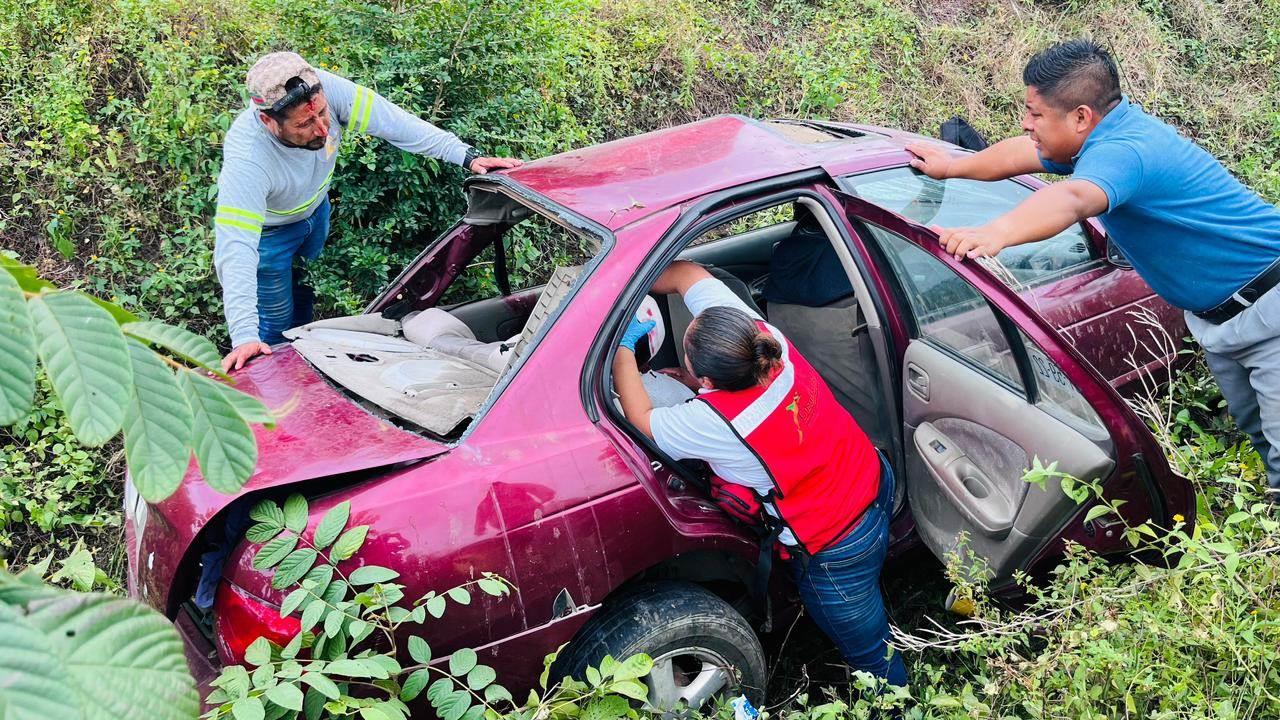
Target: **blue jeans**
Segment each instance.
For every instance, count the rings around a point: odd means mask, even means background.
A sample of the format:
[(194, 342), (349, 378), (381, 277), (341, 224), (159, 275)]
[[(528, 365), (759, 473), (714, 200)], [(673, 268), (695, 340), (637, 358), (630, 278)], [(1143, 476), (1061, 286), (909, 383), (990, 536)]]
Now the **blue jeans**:
[(791, 559), (788, 564), (805, 606), (818, 625), (837, 646), (846, 660), (853, 668), (869, 672), (897, 686), (907, 686), (907, 675), (901, 655), (896, 650), (888, 659), (890, 633), (888, 619), (879, 586), (880, 573), (887, 552), (894, 479), (892, 470), (881, 455), (882, 474), (878, 496), (849, 535), (835, 545), (807, 559)]
[(296, 260), (304, 261), (315, 259), (323, 248), (329, 231), (330, 204), (327, 196), (308, 218), (289, 224), (264, 228), (259, 241), (258, 296), (259, 334), (262, 342), (273, 344), (284, 342), (283, 331), (310, 322), (314, 308), (314, 292), (295, 277), (294, 266)]

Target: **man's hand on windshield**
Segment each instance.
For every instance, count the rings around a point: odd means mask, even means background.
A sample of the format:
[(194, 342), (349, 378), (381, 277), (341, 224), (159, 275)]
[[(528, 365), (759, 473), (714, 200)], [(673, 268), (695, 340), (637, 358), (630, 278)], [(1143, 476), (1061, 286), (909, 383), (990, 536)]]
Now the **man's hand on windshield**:
[(514, 158), (490, 157), (479, 157), (472, 161), (468, 169), (475, 174), (485, 174), (492, 170), (503, 169), (518, 168), (524, 164), (521, 160)]
[(226, 355), (222, 361), (222, 368), (224, 372), (241, 369), (249, 360), (258, 355), (269, 355), (273, 352), (267, 343), (253, 341), (239, 345)]
[(940, 180), (946, 179), (951, 176), (950, 171), (956, 157), (947, 149), (931, 143), (912, 143), (905, 146), (906, 150), (916, 156), (910, 162), (911, 166), (932, 178)]
[(938, 234), (940, 243), (946, 251), (958, 260), (967, 258), (994, 257), (1008, 244), (1004, 235), (987, 226), (948, 228), (943, 228), (935, 225), (929, 227)]

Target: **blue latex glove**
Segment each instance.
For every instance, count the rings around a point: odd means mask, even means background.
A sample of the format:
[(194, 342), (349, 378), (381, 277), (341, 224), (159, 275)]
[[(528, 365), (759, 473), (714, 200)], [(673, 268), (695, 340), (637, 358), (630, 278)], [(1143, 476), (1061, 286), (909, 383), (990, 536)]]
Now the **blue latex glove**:
[(655, 326), (655, 322), (651, 320), (640, 322), (633, 316), (622, 338), (618, 345), (634, 352), (636, 344), (639, 340), (647, 335)]

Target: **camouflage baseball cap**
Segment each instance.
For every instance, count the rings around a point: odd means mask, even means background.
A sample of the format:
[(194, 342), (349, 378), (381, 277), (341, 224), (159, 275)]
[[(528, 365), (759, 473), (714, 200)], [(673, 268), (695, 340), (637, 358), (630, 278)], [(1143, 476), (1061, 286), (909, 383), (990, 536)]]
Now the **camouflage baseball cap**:
[[(320, 81), (313, 67), (298, 54), (291, 52), (276, 52), (265, 55), (256, 62), (248, 72), (246, 82), (252, 106), (260, 110), (279, 110), (283, 108), (278, 105), (290, 95), (285, 85), (294, 77), (300, 78), (309, 88), (318, 86)], [(283, 103), (284, 107), (291, 103)]]

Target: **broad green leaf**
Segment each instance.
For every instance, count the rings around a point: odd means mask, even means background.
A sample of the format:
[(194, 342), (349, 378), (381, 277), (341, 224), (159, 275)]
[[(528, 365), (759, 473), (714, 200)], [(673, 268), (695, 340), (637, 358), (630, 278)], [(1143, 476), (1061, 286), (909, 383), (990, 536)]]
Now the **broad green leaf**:
[(284, 525), (284, 517), (283, 510), (274, 501), (268, 500), (262, 500), (255, 504), (250, 511), (250, 518), (256, 521), (265, 523), (269, 523), (283, 529)]
[(278, 564), (294, 550), (298, 542), (298, 536), (291, 534), (282, 534), (264, 544), (257, 552), (252, 561), (252, 567), (259, 570), (268, 569)]
[(336, 540), (348, 521), (350, 510), (350, 501), (344, 501), (327, 511), (318, 524), (313, 536), (313, 544), (318, 548), (323, 550)]
[(342, 611), (332, 610), (326, 616), (324, 622), (324, 634), (330, 636), (336, 636), (342, 629), (346, 616)]
[(55, 582), (69, 581), (73, 589), (86, 592), (92, 589), (96, 573), (96, 569), (91, 552), (84, 546), (83, 541), (79, 541), (70, 555), (61, 562), (60, 569), (51, 576), (50, 581)]
[(453, 653), (450, 657), (449, 662), (449, 673), (455, 676), (461, 677), (467, 674), (472, 668), (476, 667), (477, 661), (477, 655), (474, 650), (467, 648), (461, 648)]
[(292, 710), (299, 711), (303, 710), (303, 692), (295, 685), (291, 683), (281, 683), (267, 690), (265, 694), (266, 698), (276, 705)]
[(382, 673), (385, 678), (385, 671), (379, 666), (372, 666), (360, 660), (352, 659), (340, 659), (329, 664), (326, 669), (326, 673), (330, 675), (340, 675), (357, 678), (367, 678), (376, 677), (375, 673)]
[(315, 627), (323, 616), (327, 606), (324, 602), (319, 601), (315, 601), (306, 606), (302, 613), (300, 627), (301, 631), (308, 631)]
[(38, 293), (46, 289), (54, 289), (54, 285), (40, 277), (36, 268), (0, 254), (0, 267), (15, 281), (22, 291), (29, 293)]
[(301, 651), (304, 638), (307, 633), (299, 632), (281, 649), (281, 658), (287, 660), (292, 660), (296, 658)]
[(608, 686), (607, 690), (642, 702), (647, 700), (648, 689), (645, 685), (637, 680), (625, 680), (623, 681), (615, 682)]
[(221, 357), (213, 343), (201, 336), (179, 327), (172, 326), (158, 321), (129, 322), (121, 327), (125, 333), (147, 343), (167, 350), (189, 363), (221, 374)]
[(651, 672), (653, 665), (653, 661), (648, 655), (642, 654), (637, 654), (629, 657), (618, 665), (614, 671), (613, 676), (615, 680), (622, 681), (636, 679), (643, 677)]
[(476, 665), (473, 669), (469, 671), (466, 677), (467, 685), (473, 690), (480, 691), (496, 680), (496, 673), (493, 668), (485, 665)]
[(255, 523), (246, 531), (245, 538), (253, 543), (262, 544), (277, 536), (283, 529), (281, 526), (270, 523)]
[(510, 693), (505, 687), (496, 684), (492, 684), (484, 689), (484, 697), (486, 702), (492, 705), (504, 701), (511, 702), (513, 699)]
[(104, 444), (120, 430), (133, 379), (129, 354), (124, 336), (111, 316), (79, 292), (55, 292), (33, 298), (28, 304), (38, 337), (38, 353), (76, 436), (83, 444), (94, 447)]
[(232, 716), (237, 720), (264, 720), (265, 716), (265, 709), (259, 697), (246, 697), (236, 701), (232, 706)]
[(359, 715), (362, 720), (397, 720), (398, 715), (394, 715), (381, 707), (377, 706), (368, 706), (360, 708)]
[(454, 684), (449, 678), (439, 678), (430, 685), (427, 691), (428, 701), (434, 706), (438, 706), (448, 695), (453, 690)]
[(326, 700), (325, 696), (314, 688), (307, 691), (304, 701), (304, 710), (303, 717), (307, 720), (319, 720), (324, 710)]
[(1091, 508), (1087, 513), (1084, 519), (1086, 523), (1111, 512), (1111, 508), (1106, 505), (1098, 505)]
[(446, 697), (437, 708), (440, 715), (441, 720), (459, 720), (466, 712), (470, 706), (471, 695), (465, 690), (455, 690)]
[(36, 375), (36, 341), (26, 300), (17, 282), (9, 273), (0, 271), (0, 426), (10, 425), (26, 417), (33, 406)]
[(353, 619), (348, 623), (347, 632), (350, 637), (353, 646), (365, 639), (375, 629), (373, 625), (366, 621), (358, 619)]
[(178, 488), (188, 469), (191, 455), (189, 448), (193, 424), (192, 413), (172, 370), (152, 351), (136, 340), (129, 339), (128, 346), (134, 377), (134, 386), (130, 394), (123, 421), (125, 453), (132, 480), (140, 495), (150, 502), (158, 502), (172, 495)]
[(301, 582), (304, 587), (308, 587), (308, 590), (314, 595), (322, 597), (326, 590), (332, 580), (334, 570), (332, 566), (327, 564), (319, 564), (306, 574)]
[(630, 706), (625, 698), (615, 695), (600, 698), (591, 702), (585, 707), (577, 720), (617, 720), (626, 714)]
[(205, 482), (216, 491), (229, 494), (237, 492), (252, 474), (257, 461), (257, 444), (249, 426), (217, 387), (215, 382), (194, 372), (184, 370), (178, 374), (195, 419), (193, 431), (195, 453)]
[(292, 591), (281, 604), (280, 611), (281, 617), (286, 617), (302, 606), (303, 602), (311, 597), (311, 592), (303, 588), (299, 588)]
[(369, 529), (368, 525), (361, 525), (350, 529), (343, 533), (334, 544), (330, 556), (336, 561), (346, 560), (353, 556), (362, 547)]
[(423, 638), (416, 636), (411, 636), (408, 641), (408, 650), (413, 660), (424, 665), (431, 663), (432, 653), (430, 646)]
[(467, 605), (470, 603), (471, 597), (466, 588), (460, 587), (451, 588), (447, 593), (448, 597), (455, 602), (462, 605)]
[(276, 589), (285, 589), (295, 584), (312, 569), (318, 556), (313, 548), (300, 548), (292, 552), (280, 562), (272, 579), (272, 587)]
[(322, 674), (308, 672), (301, 676), (300, 681), (307, 684), (326, 697), (330, 699), (337, 699), (341, 694), (337, 685), (327, 677)]
[(446, 599), (442, 596), (436, 596), (431, 598), (426, 602), (425, 607), (428, 613), (437, 619), (443, 616), (446, 608)]
[(429, 672), (426, 668), (417, 670), (410, 674), (403, 684), (399, 697), (405, 702), (409, 702), (415, 699), (423, 690), (427, 685), (429, 678)]
[(478, 585), (481, 590), (487, 594), (493, 596), (503, 596), (507, 594), (508, 590), (507, 585), (500, 580), (486, 576), (478, 581)]
[(274, 428), (277, 420), (276, 416), (259, 400), (225, 383), (215, 383), (240, 416), (249, 424), (260, 424), (269, 429)]
[(258, 637), (248, 646), (245, 652), (244, 658), (247, 663), (253, 666), (257, 667), (265, 665), (271, 661), (271, 647), (269, 641), (264, 637)]
[[(9, 718), (84, 718), (94, 720), (110, 718), (143, 717), (164, 720), (190, 719), (199, 712), (199, 699), (183, 653), (182, 642), (173, 625), (161, 615), (136, 602), (106, 595), (73, 593), (47, 588), (35, 595), (25, 588), (17, 588), (17, 594), (6, 592), (0, 605), (0, 677), (4, 678), (2, 692)], [(28, 594), (27, 602), (12, 603), (14, 596)]]
[(388, 582), (400, 576), (399, 573), (388, 568), (372, 565), (358, 567), (348, 575), (348, 581), (353, 585), (369, 585), (379, 583)]
[(292, 493), (286, 499), (283, 509), (286, 528), (301, 534), (306, 528), (308, 517), (308, 504), (304, 496), (298, 493)]

